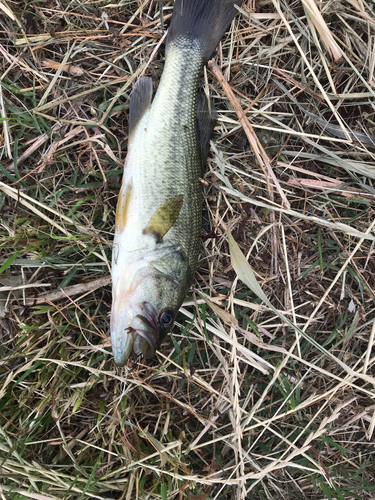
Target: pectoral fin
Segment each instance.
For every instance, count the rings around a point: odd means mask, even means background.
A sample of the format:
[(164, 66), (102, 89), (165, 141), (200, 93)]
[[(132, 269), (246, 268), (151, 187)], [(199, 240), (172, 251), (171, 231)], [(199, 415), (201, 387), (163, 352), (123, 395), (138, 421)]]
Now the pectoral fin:
[(162, 241), (163, 238), (175, 223), (180, 213), (183, 203), (184, 195), (179, 195), (161, 204), (154, 214), (146, 228), (143, 230), (143, 234), (153, 234), (155, 237), (158, 243)]

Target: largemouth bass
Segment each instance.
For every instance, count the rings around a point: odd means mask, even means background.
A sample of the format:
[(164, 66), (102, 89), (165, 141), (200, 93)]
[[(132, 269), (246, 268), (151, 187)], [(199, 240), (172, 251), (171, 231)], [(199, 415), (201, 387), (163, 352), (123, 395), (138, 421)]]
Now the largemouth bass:
[(113, 298), (111, 316), (111, 340), (115, 363), (122, 367), (133, 352), (137, 358), (151, 358), (169, 330), (192, 282), (199, 255), (202, 215), (202, 193), (199, 179), (202, 175), (202, 165), (206, 160), (209, 141), (215, 119), (215, 110), (209, 111), (209, 105), (205, 97), (197, 98), (198, 78), (204, 64), (210, 57), (237, 12), (234, 4), (240, 4), (242, 0), (176, 0), (167, 39), (165, 67), (155, 96), (152, 101), (152, 80), (148, 77), (139, 78), (133, 89), (130, 102), (128, 150), (117, 208), (112, 264)]

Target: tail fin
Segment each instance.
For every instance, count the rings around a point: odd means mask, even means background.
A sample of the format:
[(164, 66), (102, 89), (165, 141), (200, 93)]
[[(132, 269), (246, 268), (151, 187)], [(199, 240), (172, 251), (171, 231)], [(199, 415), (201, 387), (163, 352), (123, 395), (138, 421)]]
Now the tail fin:
[(243, 0), (176, 0), (174, 6), (172, 18), (168, 33), (167, 44), (166, 49), (176, 39), (179, 37), (198, 39), (202, 48), (204, 60), (208, 61), (228, 27), (237, 12), (235, 5), (240, 5)]

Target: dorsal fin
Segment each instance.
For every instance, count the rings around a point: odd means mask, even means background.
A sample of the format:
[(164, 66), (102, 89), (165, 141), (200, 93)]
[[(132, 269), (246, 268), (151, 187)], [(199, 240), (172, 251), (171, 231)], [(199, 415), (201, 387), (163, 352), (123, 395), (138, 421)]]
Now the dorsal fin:
[(138, 124), (145, 113), (149, 108), (151, 104), (152, 96), (152, 77), (142, 77), (137, 80), (132, 91), (130, 100), (129, 119), (129, 142), (130, 142), (138, 125)]
[(203, 92), (199, 92), (197, 98), (197, 105), (196, 114), (198, 134), (200, 143), (202, 171), (203, 172), (205, 167), (209, 151), (209, 142), (212, 136), (213, 131), (218, 119), (217, 111), (211, 99), (210, 107), (206, 96)]

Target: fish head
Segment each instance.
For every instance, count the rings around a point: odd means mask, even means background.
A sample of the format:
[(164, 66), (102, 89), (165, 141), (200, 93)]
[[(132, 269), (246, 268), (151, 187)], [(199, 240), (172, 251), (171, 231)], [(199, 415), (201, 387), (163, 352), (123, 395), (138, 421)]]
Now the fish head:
[(152, 358), (160, 344), (172, 327), (179, 308), (185, 296), (191, 281), (191, 273), (186, 256), (179, 246), (162, 243), (157, 249), (128, 264), (113, 281), (113, 299), (111, 315), (111, 341), (115, 364), (123, 367), (133, 352), (137, 358)]

